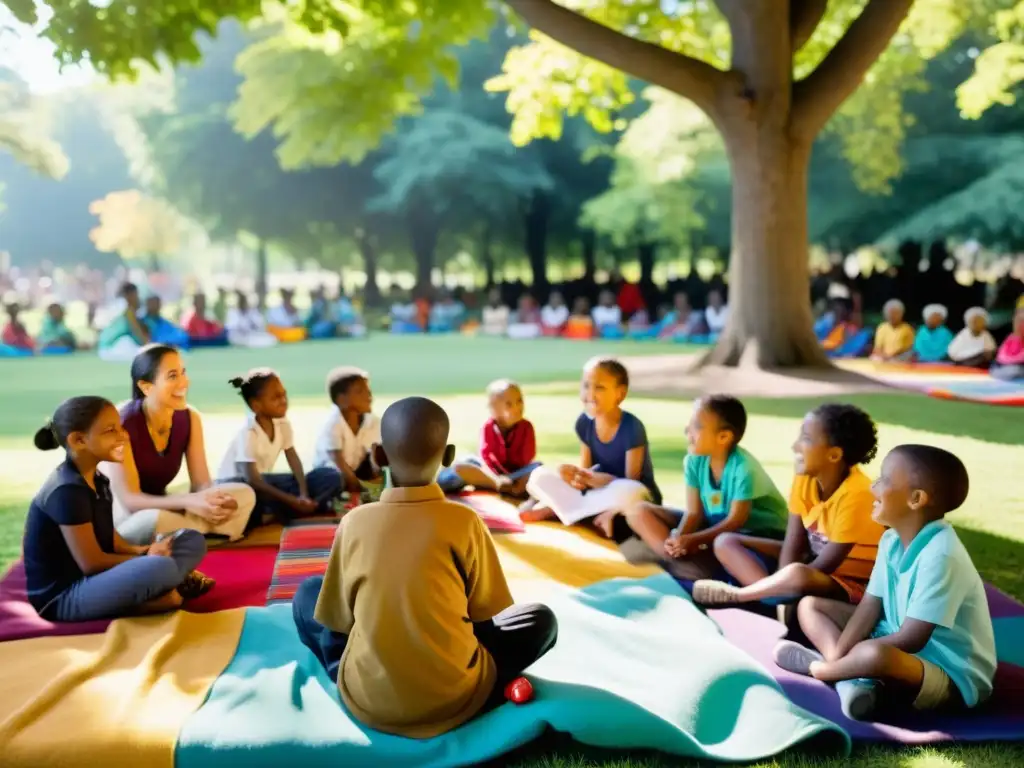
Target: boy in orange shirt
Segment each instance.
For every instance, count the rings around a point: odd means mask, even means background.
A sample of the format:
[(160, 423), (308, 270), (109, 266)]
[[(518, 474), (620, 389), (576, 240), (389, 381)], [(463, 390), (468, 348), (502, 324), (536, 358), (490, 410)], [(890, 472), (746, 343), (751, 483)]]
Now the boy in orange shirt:
[(449, 420), (443, 408), (426, 398), (412, 397), (397, 401), (386, 410), (381, 421), (381, 444), (374, 448), (377, 465), (390, 467), (391, 483), (378, 501), (350, 511), (339, 526), (324, 577), (311, 577), (298, 588), (292, 610), (300, 638), (337, 682), (344, 705), (362, 723), (375, 730), (412, 738), (430, 738), (452, 730), (477, 714), (504, 702), (504, 688), (553, 646), (558, 635), (555, 615), (541, 604), (514, 605), (490, 533), (475, 512), (467, 506), (447, 500), (434, 480), (441, 464), (450, 465), (455, 447), (448, 444)]
[[(700, 580), (694, 584), (693, 599), (703, 605), (723, 605), (811, 595), (857, 603), (863, 597), (884, 528), (872, 519), (873, 497), (870, 480), (858, 467), (877, 455), (877, 428), (867, 413), (851, 405), (825, 404), (807, 414), (794, 447), (796, 474), (789, 499), (790, 514), (784, 542), (737, 534), (723, 534), (714, 541), (714, 554), (725, 569), (741, 586), (714, 580)], [(763, 558), (778, 559), (778, 570), (770, 575)]]

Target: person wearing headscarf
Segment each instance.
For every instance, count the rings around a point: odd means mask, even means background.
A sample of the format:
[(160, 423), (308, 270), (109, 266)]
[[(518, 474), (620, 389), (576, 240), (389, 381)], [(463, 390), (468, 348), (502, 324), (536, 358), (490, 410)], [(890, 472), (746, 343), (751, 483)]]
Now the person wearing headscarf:
[(924, 324), (918, 329), (915, 337), (913, 350), (916, 361), (924, 363), (936, 363), (946, 359), (948, 349), (954, 337), (952, 333), (945, 324), (948, 314), (947, 308), (940, 304), (931, 304), (924, 307), (923, 314)]
[(989, 315), (982, 307), (974, 307), (966, 311), (964, 316), (965, 328), (953, 339), (948, 349), (948, 355), (951, 361), (958, 365), (976, 368), (988, 368), (996, 355), (997, 347), (994, 339), (988, 329)]
[(908, 359), (912, 354), (915, 336), (913, 328), (905, 320), (905, 305), (897, 299), (887, 301), (883, 309), (885, 320), (876, 330), (872, 359), (878, 361), (892, 361)]

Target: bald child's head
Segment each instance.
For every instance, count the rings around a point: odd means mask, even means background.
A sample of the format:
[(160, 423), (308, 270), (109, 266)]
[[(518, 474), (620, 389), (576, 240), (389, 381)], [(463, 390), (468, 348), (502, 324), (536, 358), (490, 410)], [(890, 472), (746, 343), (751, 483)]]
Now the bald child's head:
[(432, 400), (421, 397), (408, 397), (395, 402), (385, 410), (381, 423), (381, 449), (377, 464), (390, 467), (392, 483), (397, 486), (421, 486), (433, 483), (440, 465), (448, 466), (454, 458), (454, 446), (448, 444), (449, 419), (444, 409)]

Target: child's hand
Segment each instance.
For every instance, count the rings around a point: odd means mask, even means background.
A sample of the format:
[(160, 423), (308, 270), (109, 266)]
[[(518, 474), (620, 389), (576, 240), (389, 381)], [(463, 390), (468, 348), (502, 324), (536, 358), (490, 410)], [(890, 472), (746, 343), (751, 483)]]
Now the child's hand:
[(292, 509), (299, 515), (310, 515), (314, 513), (319, 506), (317, 502), (305, 496), (294, 498), (291, 505)]
[(664, 551), (667, 556), (671, 558), (676, 558), (680, 556), (681, 546), (681, 537), (673, 534), (664, 542)]
[(148, 547), (145, 554), (148, 556), (159, 556), (170, 557), (172, 553), (172, 545), (171, 538), (167, 537), (159, 541), (156, 541)]
[(571, 486), (575, 487), (574, 483), (578, 474), (580, 471), (578, 467), (568, 464), (564, 464), (559, 467), (558, 471), (563, 481)]

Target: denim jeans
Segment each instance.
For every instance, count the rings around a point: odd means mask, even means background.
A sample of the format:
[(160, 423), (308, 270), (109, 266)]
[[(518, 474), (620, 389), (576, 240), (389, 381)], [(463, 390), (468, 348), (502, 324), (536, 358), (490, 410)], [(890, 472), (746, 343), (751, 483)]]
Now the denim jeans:
[[(455, 493), (464, 489), (467, 485), (452, 467), (445, 467), (439, 473), (436, 481), (445, 493)], [(541, 462), (533, 462), (507, 475), (510, 480), (514, 481), (530, 474), (537, 468), (541, 466)], [(472, 464), (483, 468), (483, 462), (479, 457), (471, 456), (459, 460), (455, 463)]]
[(81, 579), (67, 589), (47, 605), (41, 613), (47, 619), (60, 622), (86, 621), (124, 616), (143, 604), (166, 593), (180, 585), (188, 574), (195, 569), (206, 554), (207, 547), (204, 535), (194, 530), (183, 529), (173, 541), (171, 556), (141, 556), (130, 559), (107, 570)]

